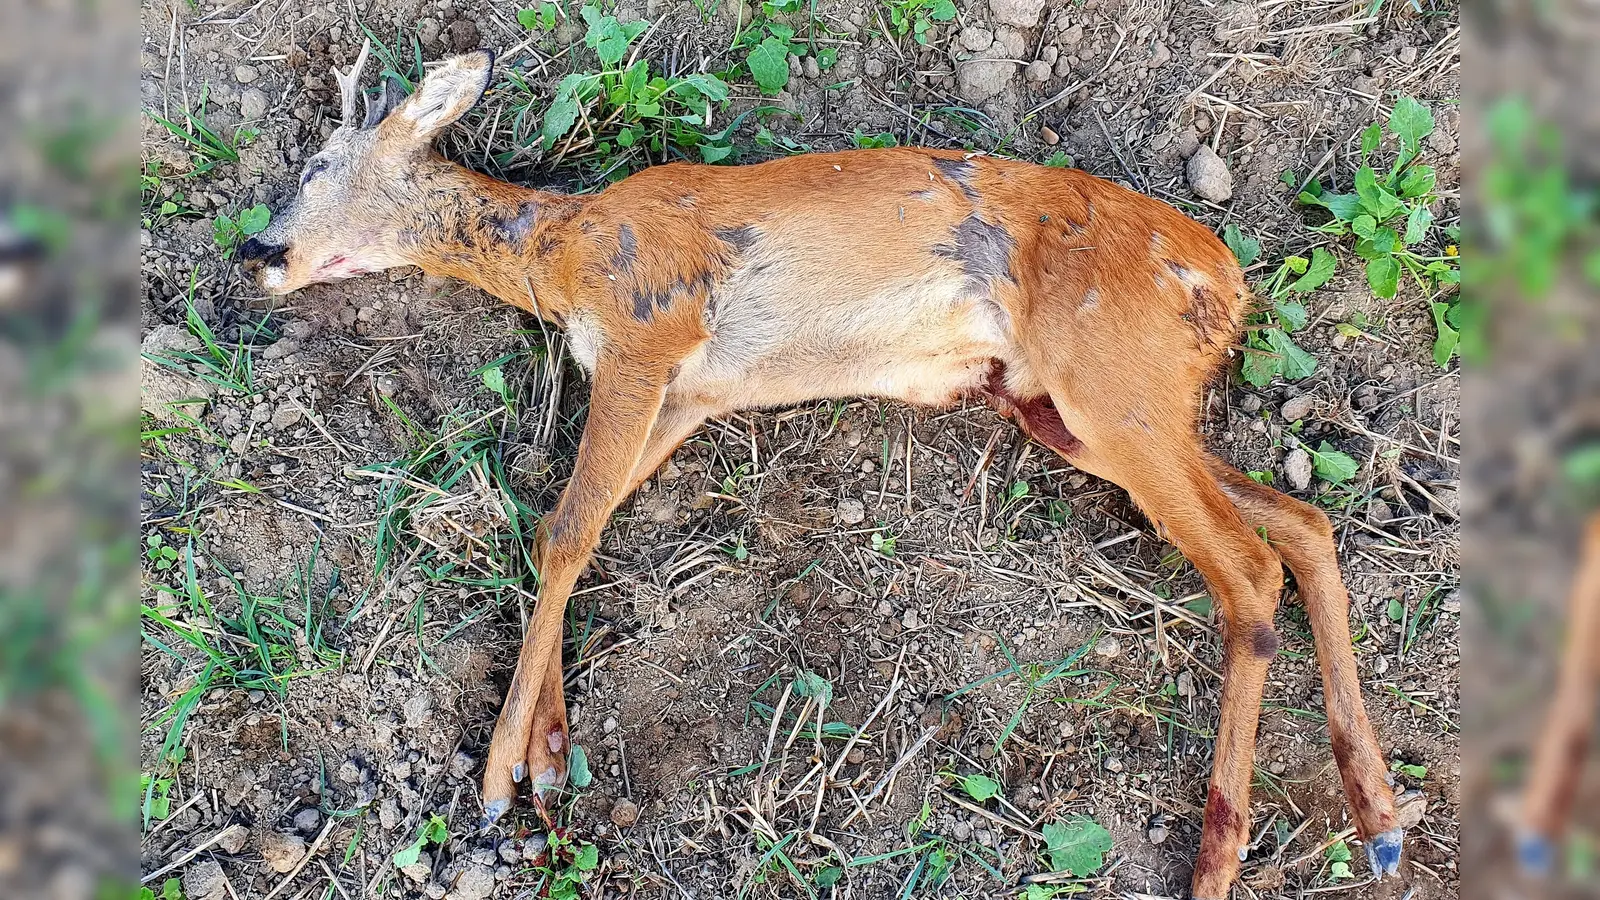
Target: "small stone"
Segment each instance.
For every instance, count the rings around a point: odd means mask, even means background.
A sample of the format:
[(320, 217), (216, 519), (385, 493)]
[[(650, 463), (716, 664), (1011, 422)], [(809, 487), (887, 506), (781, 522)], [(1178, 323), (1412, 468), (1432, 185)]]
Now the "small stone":
[(271, 417), (271, 423), (273, 428), (280, 431), (291, 427), (300, 421), (303, 417), (300, 406), (290, 403), (285, 403), (277, 407)]
[(494, 872), (491, 867), (476, 863), (471, 863), (466, 866), (456, 878), (447, 896), (453, 900), (484, 900), (492, 895), (495, 888)]
[(639, 807), (633, 801), (623, 798), (616, 801), (611, 808), (610, 817), (612, 822), (619, 827), (630, 827), (637, 823), (640, 815)]
[(184, 896), (189, 900), (219, 900), (226, 895), (225, 878), (221, 864), (213, 859), (204, 859), (190, 865), (184, 872), (181, 880)]
[(1114, 773), (1119, 773), (1124, 770), (1124, 765), (1120, 758), (1114, 756), (1110, 756), (1105, 759), (1103, 764), (1105, 769), (1109, 772)]
[(431, 48), (436, 44), (441, 34), (441, 26), (437, 20), (430, 18), (422, 18), (417, 23), (418, 38), (424, 47)]
[(315, 833), (321, 824), (322, 818), (319, 810), (312, 808), (306, 808), (297, 813), (293, 819), (293, 824), (296, 830), (303, 834)]
[(1071, 73), (1071, 60), (1067, 57), (1061, 57), (1056, 60), (1053, 69), (1053, 74), (1058, 78), (1065, 78)]
[(1176, 679), (1176, 690), (1179, 697), (1194, 697), (1195, 689), (1193, 676), (1187, 669), (1179, 672)]
[(1113, 658), (1119, 656), (1122, 651), (1120, 642), (1115, 635), (1105, 635), (1097, 641), (1094, 647), (1094, 653), (1100, 657)]
[(1085, 27), (1080, 23), (1071, 26), (1063, 32), (1057, 42), (1058, 46), (1065, 48), (1072, 48), (1080, 44), (1085, 36)]
[(840, 501), (836, 508), (836, 516), (841, 524), (847, 526), (854, 526), (864, 521), (866, 517), (866, 512), (864, 503), (858, 499), (848, 498)]
[(1416, 62), (1418, 55), (1418, 51), (1416, 47), (1412, 46), (1404, 46), (1398, 52), (1398, 58), (1401, 63), (1405, 65), (1410, 65)]
[(280, 874), (288, 873), (304, 858), (307, 849), (305, 840), (298, 835), (275, 832), (268, 832), (261, 839), (261, 852), (264, 860), (273, 871)]
[(355, 759), (347, 759), (341, 765), (338, 771), (338, 776), (341, 781), (348, 784), (360, 783), (363, 779), (363, 768)]
[(422, 851), (416, 863), (400, 868), (401, 873), (414, 883), (421, 885), (428, 881), (432, 873), (432, 856), (426, 851)]
[(241, 64), (235, 68), (235, 79), (241, 84), (248, 84), (255, 81), (258, 77), (259, 73), (255, 67)]
[(241, 93), (239, 102), (241, 117), (246, 120), (255, 120), (263, 118), (267, 114), (270, 102), (268, 96), (258, 88), (249, 88)]
[(1416, 790), (1407, 790), (1395, 799), (1396, 814), (1398, 827), (1408, 830), (1415, 828), (1420, 824), (1427, 811), (1427, 799), (1423, 792)]
[(418, 728), (427, 723), (432, 709), (432, 696), (427, 693), (419, 693), (406, 700), (403, 706), (403, 713), (407, 728)]
[(956, 72), (958, 94), (970, 102), (978, 103), (988, 100), (1006, 89), (1016, 69), (1015, 64), (1009, 61), (983, 58), (975, 58), (958, 62)]
[(879, 78), (884, 76), (887, 71), (886, 65), (883, 61), (876, 58), (870, 58), (865, 62), (863, 70), (865, 75), (872, 78)]
[(1286, 400), (1280, 408), (1280, 412), (1285, 421), (1292, 422), (1306, 418), (1311, 412), (1316, 398), (1310, 394), (1303, 394)]
[(958, 843), (967, 841), (972, 837), (973, 827), (967, 820), (959, 820), (954, 826), (952, 830), (952, 835)]
[(609, 716), (602, 722), (602, 732), (608, 735), (614, 732), (619, 726), (619, 720), (614, 716)]
[(1052, 146), (1056, 145), (1060, 142), (1060, 138), (1059, 134), (1048, 126), (1041, 126), (1039, 134), (1042, 141), (1048, 145)]
[(216, 846), (222, 851), (234, 856), (244, 850), (250, 835), (249, 829), (245, 826), (240, 824), (234, 824), (229, 826), (219, 835)]
[(1170, 836), (1165, 815), (1158, 814), (1152, 817), (1147, 828), (1147, 839), (1154, 845), (1162, 844)]
[(1297, 447), (1286, 455), (1283, 464), (1283, 471), (1291, 486), (1298, 490), (1306, 490), (1311, 482), (1313, 471), (1313, 462), (1308, 452), (1303, 448)]
[(1219, 204), (1232, 198), (1233, 177), (1224, 160), (1208, 145), (1201, 144), (1189, 159), (1186, 170), (1189, 183), (1196, 194), (1206, 200)]
[(1199, 137), (1195, 128), (1191, 125), (1179, 133), (1176, 139), (1176, 148), (1180, 156), (1187, 158), (1191, 157), (1199, 148)]
[(480, 36), (478, 28), (472, 21), (465, 19), (459, 19), (449, 25), (447, 32), (450, 45), (456, 53), (464, 53), (478, 48), (480, 44)]
[(452, 777), (459, 779), (465, 779), (470, 775), (476, 764), (475, 757), (463, 751), (459, 751), (453, 755), (449, 765), (449, 771)]
[(1017, 26), (1023, 28), (1031, 28), (1037, 25), (1046, 0), (988, 0), (993, 20), (998, 23)]
[(804, 59), (802, 68), (805, 77), (809, 79), (814, 79), (820, 77), (821, 72), (820, 65), (816, 57), (808, 55)]
[(865, 760), (865, 753), (863, 749), (858, 746), (852, 747), (846, 757), (847, 764), (854, 765), (859, 765)]
[(1170, 61), (1172, 57), (1171, 51), (1165, 43), (1158, 42), (1153, 49), (1151, 58), (1149, 62), (1149, 67), (1153, 69), (1157, 69), (1162, 67)]
[(1026, 78), (1030, 81), (1036, 83), (1042, 83), (1049, 80), (1051, 76), (1051, 68), (1050, 64), (1041, 59), (1034, 61), (1027, 66), (1026, 71)]
[(989, 49), (994, 41), (994, 35), (992, 30), (975, 25), (969, 25), (960, 32), (957, 38), (959, 45), (970, 52), (980, 52)]

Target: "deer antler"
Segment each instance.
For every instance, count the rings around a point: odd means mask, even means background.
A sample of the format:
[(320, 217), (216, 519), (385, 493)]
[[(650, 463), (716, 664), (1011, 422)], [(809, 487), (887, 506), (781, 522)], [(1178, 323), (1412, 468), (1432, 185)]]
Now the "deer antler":
[(333, 74), (339, 85), (341, 94), (341, 118), (344, 125), (353, 127), (356, 122), (356, 98), (360, 91), (360, 80), (370, 49), (370, 38), (364, 40), (362, 47), (348, 74), (342, 75), (335, 69)]

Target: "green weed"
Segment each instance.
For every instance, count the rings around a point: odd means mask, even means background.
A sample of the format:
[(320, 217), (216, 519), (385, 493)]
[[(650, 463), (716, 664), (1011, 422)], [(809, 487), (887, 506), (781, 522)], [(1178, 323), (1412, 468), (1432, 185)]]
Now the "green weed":
[(209, 85), (202, 88), (197, 110), (183, 110), (181, 121), (175, 122), (159, 115), (154, 110), (146, 109), (146, 114), (170, 133), (181, 140), (189, 149), (193, 170), (179, 177), (190, 177), (208, 174), (213, 168), (224, 163), (238, 163), (239, 149), (254, 140), (259, 134), (258, 130), (248, 127), (235, 128), (231, 141), (206, 123), (206, 113), (209, 97)]
[(236, 218), (220, 212), (214, 221), (213, 232), (214, 242), (223, 252), (223, 259), (231, 258), (238, 245), (247, 238), (263, 231), (270, 222), (270, 210), (263, 204), (257, 204), (240, 212)]
[[(1366, 281), (1377, 297), (1388, 299), (1396, 296), (1401, 278), (1408, 274), (1429, 297), (1438, 294), (1440, 286), (1460, 284), (1459, 258), (1450, 245), (1431, 252), (1421, 249), (1433, 238), (1434, 218), (1428, 207), (1435, 199), (1436, 170), (1419, 162), (1422, 141), (1436, 128), (1431, 110), (1411, 97), (1398, 98), (1385, 127), (1375, 121), (1361, 133), (1360, 164), (1354, 175), (1354, 193), (1335, 194), (1327, 191), (1314, 179), (1299, 196), (1300, 202), (1327, 210), (1333, 219), (1313, 230), (1337, 237), (1355, 235), (1355, 255), (1365, 260)], [(1435, 361), (1443, 368), (1457, 352), (1461, 325), (1456, 293), (1452, 292), (1436, 301), (1433, 316), (1439, 330), (1434, 349)], [(1385, 129), (1399, 143), (1392, 166), (1382, 173), (1371, 164), (1383, 143)], [(1452, 241), (1460, 236), (1454, 227), (1444, 231)]]
[(599, 867), (599, 850), (594, 844), (574, 840), (563, 827), (551, 831), (548, 836), (547, 855), (545, 863), (537, 867), (535, 871), (545, 879), (541, 893), (535, 895), (551, 900), (579, 900), (583, 895), (582, 887), (589, 874)]
[(391, 861), (396, 868), (403, 869), (417, 863), (423, 850), (430, 844), (442, 846), (449, 840), (450, 835), (447, 820), (436, 814), (430, 814), (427, 820), (419, 824), (417, 831), (412, 842), (394, 854)]
[(955, 20), (957, 9), (952, 0), (887, 0), (890, 22), (890, 29), (894, 34), (902, 36), (910, 33), (919, 44), (927, 44), (928, 33), (936, 24)]
[(146, 885), (139, 888), (139, 900), (186, 900), (182, 889), (180, 878), (173, 877), (164, 880), (159, 894)]
[[(1240, 372), (1245, 381), (1257, 387), (1267, 386), (1277, 376), (1296, 381), (1315, 373), (1316, 360), (1293, 341), (1290, 334), (1306, 325), (1310, 315), (1303, 303), (1293, 298), (1323, 286), (1335, 274), (1337, 263), (1332, 254), (1318, 246), (1309, 259), (1292, 254), (1283, 260), (1267, 284), (1266, 292), (1270, 306), (1249, 315), (1245, 351)], [(1253, 260), (1259, 253), (1259, 244), (1252, 239), (1243, 238), (1235, 232), (1230, 243), (1243, 264), (1245, 259)]]
[(1080, 878), (1091, 876), (1104, 865), (1104, 857), (1115, 845), (1108, 830), (1087, 816), (1074, 816), (1065, 820), (1045, 824), (1042, 829), (1046, 844), (1045, 854), (1052, 871), (1069, 873)]
[[(253, 359), (250, 347), (242, 338), (244, 331), (231, 349), (225, 350), (221, 345), (217, 336), (196, 310), (194, 302), (198, 274), (192, 270), (186, 301), (186, 324), (190, 332), (202, 342), (200, 351), (168, 350), (162, 353), (146, 353), (144, 358), (187, 375), (196, 374), (205, 381), (241, 395), (254, 394)], [(253, 329), (257, 336), (271, 339), (271, 332), (266, 329), (264, 322)]]

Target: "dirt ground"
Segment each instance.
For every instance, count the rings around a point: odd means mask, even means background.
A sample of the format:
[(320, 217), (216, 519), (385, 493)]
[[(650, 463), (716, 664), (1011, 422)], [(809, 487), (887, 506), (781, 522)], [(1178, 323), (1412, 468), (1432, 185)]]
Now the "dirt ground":
[[(144, 2), (141, 56), (148, 191), (196, 213), (153, 217), (141, 235), (145, 351), (247, 348), (249, 381), (232, 388), (146, 361), (141, 526), (147, 545), (142, 693), (142, 765), (170, 802), (144, 829), (143, 872), (181, 878), (188, 898), (537, 897), (569, 858), (547, 853), (544, 825), (524, 807), (509, 826), (478, 831), (477, 777), (532, 597), (521, 535), (560, 490), (582, 426), (585, 389), (555, 334), (474, 290), (406, 270), (303, 291), (272, 309), (213, 242), (214, 216), (284, 198), (339, 113), (329, 66), (347, 67), (359, 46), (359, 21), (382, 39), (416, 33), (424, 60), (487, 45), (529, 85), (536, 117), (564, 74), (595, 62), (577, 25), (529, 31), (508, 4), (471, 8), (454, 0)], [(585, 749), (594, 779), (557, 810), (558, 840), (599, 848), (584, 897), (1002, 897), (1062, 895), (1184, 897), (1198, 839), (1220, 683), (1218, 638), (1200, 579), (1115, 487), (1074, 470), (982, 408), (934, 411), (859, 400), (729, 417), (702, 430), (615, 518), (570, 608), (566, 687), (574, 742)], [(1413, 817), (1400, 881), (1371, 886), (1360, 846), (1345, 879), (1335, 866), (1349, 823), (1323, 722), (1321, 684), (1304, 615), (1291, 592), (1277, 617), (1284, 644), (1268, 681), (1251, 812), (1254, 842), (1235, 896), (1455, 897), (1460, 890), (1460, 371), (1435, 364), (1428, 298), (1408, 283), (1394, 301), (1374, 298), (1347, 248), (1320, 235), (1292, 190), (1313, 174), (1348, 191), (1361, 131), (1403, 94), (1427, 102), (1439, 122), (1423, 153), (1439, 173), (1438, 222), (1459, 221), (1459, 27), (1452, 4), (1352, 3), (968, 0), (921, 45), (892, 31), (887, 4), (849, 0), (815, 4), (838, 62), (793, 59), (787, 90), (764, 100), (746, 74), (714, 127), (766, 102), (795, 113), (750, 117), (732, 137), (744, 162), (889, 132), (901, 143), (965, 147), (1043, 161), (1064, 150), (1078, 167), (1170, 201), (1213, 228), (1234, 224), (1265, 248), (1250, 274), (1263, 279), (1284, 255), (1325, 245), (1345, 262), (1329, 286), (1306, 296), (1311, 324), (1295, 337), (1318, 361), (1311, 378), (1254, 389), (1232, 372), (1213, 387), (1202, 424), (1212, 448), (1285, 487), (1292, 446), (1328, 442), (1360, 463), (1353, 481), (1292, 489), (1328, 509), (1338, 533), (1367, 705)], [(728, 49), (750, 8), (625, 0), (617, 18), (658, 22), (638, 46), (663, 71), (723, 71), (745, 54)], [(458, 161), (525, 183), (592, 190), (605, 172), (509, 144), (514, 113), (503, 84), (443, 148)], [(196, 107), (205, 90), (211, 129), (258, 128), (234, 160), (188, 179), (194, 153), (153, 120)], [(1072, 816), (1092, 816), (1115, 841), (1102, 869), (1086, 879), (1050, 873), (1042, 830)], [(1220, 205), (1197, 197), (1185, 166), (1202, 145), (1226, 160), (1233, 197)], [(402, 868), (391, 860), (436, 815), (450, 832)], [(974, 773), (999, 782), (999, 797), (976, 799)], [(197, 396), (183, 419), (157, 403)], [(193, 710), (169, 747), (174, 706)], [(479, 370), (499, 366), (505, 397)]]

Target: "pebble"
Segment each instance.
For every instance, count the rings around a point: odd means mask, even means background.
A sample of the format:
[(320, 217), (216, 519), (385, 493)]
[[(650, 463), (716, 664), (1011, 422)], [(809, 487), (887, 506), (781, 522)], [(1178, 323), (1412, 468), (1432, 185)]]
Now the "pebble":
[(1306, 490), (1311, 482), (1313, 471), (1313, 464), (1309, 453), (1303, 448), (1297, 448), (1286, 454), (1283, 464), (1284, 473), (1290, 484), (1297, 490)]
[(1151, 844), (1156, 845), (1163, 844), (1170, 834), (1164, 815), (1158, 814), (1151, 818), (1146, 833)]
[(1195, 194), (1210, 202), (1219, 203), (1232, 199), (1233, 177), (1224, 160), (1206, 144), (1198, 146), (1188, 162), (1186, 170), (1188, 181)]
[(432, 873), (432, 857), (427, 851), (423, 851), (416, 862), (400, 869), (401, 873), (413, 882), (420, 885), (428, 881)]
[(216, 846), (225, 853), (232, 854), (237, 854), (244, 850), (249, 838), (250, 832), (246, 826), (239, 824), (233, 824), (224, 830), (219, 837)]
[(865, 753), (863, 749), (859, 747), (852, 747), (846, 757), (847, 764), (854, 765), (858, 765), (864, 761), (865, 757)]
[(1395, 802), (1398, 827), (1409, 830), (1417, 827), (1425, 816), (1427, 809), (1427, 797), (1419, 790), (1408, 790), (1396, 798)]
[(476, 764), (475, 757), (463, 751), (458, 751), (451, 759), (449, 769), (451, 776), (458, 779), (464, 779), (469, 776)]
[(1120, 758), (1112, 756), (1106, 758), (1103, 765), (1108, 772), (1117, 773), (1123, 771), (1124, 765)]
[(296, 830), (303, 834), (310, 834), (315, 832), (321, 824), (322, 817), (318, 809), (312, 808), (306, 808), (297, 813), (293, 819), (293, 824)]
[(258, 88), (248, 88), (241, 93), (239, 103), (241, 116), (246, 120), (254, 120), (263, 118), (267, 113), (270, 101), (267, 95)]
[(1412, 46), (1407, 46), (1401, 48), (1398, 52), (1398, 58), (1401, 63), (1405, 65), (1409, 65), (1414, 64), (1418, 56), (1418, 51), (1416, 47)]
[(1312, 394), (1303, 394), (1286, 400), (1280, 408), (1281, 415), (1287, 422), (1292, 422), (1306, 418), (1311, 412), (1316, 399)]
[(1039, 134), (1042, 141), (1048, 145), (1052, 146), (1056, 145), (1060, 142), (1060, 138), (1059, 134), (1048, 126), (1041, 126)]
[(456, 878), (447, 896), (453, 900), (484, 900), (494, 892), (495, 886), (494, 870), (488, 866), (473, 863), (466, 866)]
[(1094, 647), (1094, 653), (1100, 657), (1113, 658), (1118, 656), (1123, 652), (1119, 639), (1113, 635), (1105, 635), (1097, 641)]
[(480, 41), (480, 35), (477, 26), (468, 19), (459, 19), (449, 25), (447, 33), (451, 47), (458, 53), (464, 53), (478, 48)]
[(255, 67), (248, 65), (240, 65), (235, 68), (235, 78), (241, 84), (248, 84), (255, 81), (259, 75), (258, 71)]
[(884, 76), (887, 71), (886, 63), (876, 58), (869, 58), (864, 65), (864, 72), (866, 76), (873, 78), (878, 78)]
[(1058, 46), (1065, 48), (1072, 48), (1080, 44), (1085, 36), (1085, 27), (1080, 23), (1071, 26), (1063, 32), (1057, 42)]
[(975, 25), (969, 25), (960, 32), (957, 39), (959, 44), (965, 49), (972, 52), (979, 52), (989, 49), (995, 39), (992, 30)]
[(213, 859), (203, 859), (189, 866), (182, 875), (181, 882), (184, 896), (189, 900), (219, 900), (226, 895), (225, 878), (221, 864)]
[(1195, 690), (1193, 675), (1188, 670), (1183, 670), (1178, 673), (1176, 680), (1176, 690), (1179, 697), (1190, 697), (1194, 696)]
[(338, 777), (343, 782), (351, 784), (357, 783), (363, 780), (363, 771), (361, 765), (354, 759), (348, 759), (341, 764), (338, 773)]
[(820, 77), (821, 72), (820, 65), (816, 57), (808, 55), (804, 60), (802, 66), (805, 77), (809, 79), (814, 79)]
[(616, 801), (611, 808), (610, 817), (612, 822), (619, 827), (630, 827), (638, 822), (640, 815), (639, 807), (632, 801), (624, 798)]
[(261, 838), (261, 852), (264, 860), (273, 871), (280, 874), (288, 873), (304, 858), (307, 849), (305, 840), (298, 835), (275, 832), (268, 832)]
[(1052, 74), (1051, 65), (1043, 60), (1039, 59), (1034, 61), (1027, 66), (1026, 71), (1026, 77), (1029, 81), (1037, 83), (1042, 83), (1049, 80)]
[(952, 836), (959, 842), (964, 842), (971, 838), (973, 830), (973, 826), (965, 820), (961, 820), (956, 823), (952, 830)]
[(614, 732), (619, 726), (619, 720), (614, 716), (609, 716), (602, 722), (602, 731), (608, 735)]
[(838, 502), (836, 509), (836, 515), (840, 524), (847, 526), (854, 526), (864, 521), (866, 517), (866, 512), (864, 503), (858, 499), (848, 498)]
[(1031, 28), (1037, 25), (1045, 4), (1045, 0), (988, 0), (994, 22), (1026, 28)]

